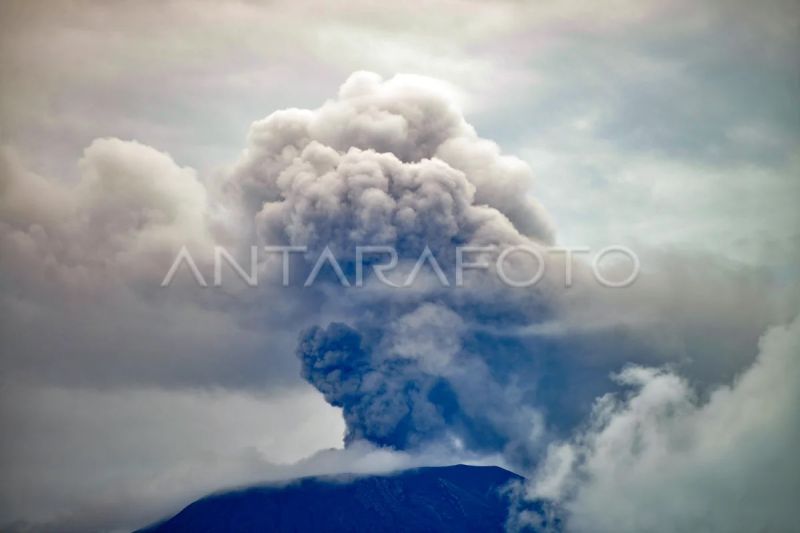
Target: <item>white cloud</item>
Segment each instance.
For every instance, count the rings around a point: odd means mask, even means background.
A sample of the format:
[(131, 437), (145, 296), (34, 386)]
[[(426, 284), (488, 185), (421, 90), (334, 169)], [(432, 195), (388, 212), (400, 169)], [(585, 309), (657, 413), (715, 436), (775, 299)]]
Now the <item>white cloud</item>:
[(706, 400), (698, 398), (688, 382), (671, 371), (629, 366), (617, 375), (618, 382), (633, 389), (623, 400), (611, 394), (598, 398), (589, 428), (567, 442), (552, 444), (546, 460), (528, 486), (528, 497), (553, 501), (565, 511), (568, 531), (677, 531), (740, 532), (793, 530), (796, 524), (796, 500), (800, 490), (800, 463), (794, 450), (800, 436), (800, 416), (796, 413), (800, 397), (800, 318), (790, 324), (770, 329), (761, 340), (759, 358), (732, 385), (716, 388)]

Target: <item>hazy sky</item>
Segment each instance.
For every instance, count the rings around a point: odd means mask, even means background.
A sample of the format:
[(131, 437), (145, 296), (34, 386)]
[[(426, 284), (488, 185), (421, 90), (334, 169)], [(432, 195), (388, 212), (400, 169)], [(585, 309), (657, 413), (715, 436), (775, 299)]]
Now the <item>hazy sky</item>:
[[(731, 432), (747, 445), (727, 452), (743, 465), (730, 478), (766, 493), (751, 526), (778, 525), (797, 490), (798, 461), (788, 456), (800, 425), (792, 406), (800, 392), (797, 265), (800, 260), (800, 61), (800, 5), (795, 1), (733, 1), (493, 2), (427, 0), (419, 2), (3, 2), (0, 6), (0, 318), (0, 524), (97, 531), (142, 526), (198, 496), (221, 487), (306, 473), (379, 469), (447, 461), (453, 452), (438, 440), (416, 449), (413, 431), (394, 450), (374, 448), (393, 439), (373, 438), (370, 416), (354, 410), (347, 427), (364, 429), (351, 449), (303, 460), (319, 450), (343, 447), (348, 399), (332, 408), (324, 377), (299, 375), (316, 353), (310, 348), (295, 358), (301, 328), (344, 319), (368, 338), (387, 301), (338, 301), (323, 289), (309, 293), (199, 291), (187, 284), (165, 293), (157, 287), (180, 244), (242, 246), (230, 227), (242, 221), (253, 234), (284, 231), (285, 212), (316, 228), (337, 221), (300, 210), (316, 190), (281, 189), (281, 213), (260, 209), (276, 192), (265, 168), (285, 157), (297, 130), (330, 151), (290, 153), (313, 166), (322, 158), (396, 167), (411, 175), (441, 175), (402, 150), (438, 157), (467, 175), (464, 187), (447, 193), (467, 206), (450, 214), (460, 231), (475, 220), (475, 206), (487, 204), (517, 229), (496, 230), (502, 243), (543, 236), (552, 227), (557, 243), (598, 247), (620, 243), (637, 250), (647, 276), (629, 293), (545, 297), (557, 310), (544, 318), (515, 300), (498, 306), (491, 320), (463, 303), (428, 298), (414, 311), (391, 309), (378, 351), (485, 352), (472, 322), (507, 330), (490, 341), (501, 355), (548, 351), (555, 374), (517, 397), (501, 379), (492, 399), (521, 407), (519, 418), (491, 421), (505, 449), (443, 424), (466, 443), (464, 458), (531, 469), (530, 495), (561, 501), (584, 531), (603, 508), (619, 528), (634, 530), (707, 511), (710, 516), (751, 492), (724, 494), (700, 512), (681, 500), (651, 517), (604, 500), (603, 493), (642, 494), (641, 506), (678, 494), (717, 475), (692, 477), (719, 443), (708, 435), (737, 419)], [(431, 375), (444, 376), (459, 395), (496, 369), (484, 355), (460, 367), (468, 377), (428, 368), (401, 378), (421, 384)], [(604, 451), (629, 444), (630, 428), (640, 421), (653, 447), (634, 459)], [(375, 117), (390, 108), (422, 133), (414, 142), (399, 138)], [(380, 150), (385, 142), (397, 163), (344, 153), (350, 145)], [(529, 329), (534, 317), (570, 333), (544, 339)], [(256, 208), (230, 207), (229, 191), (257, 194)], [(652, 479), (661, 464), (673, 464), (674, 478), (661, 493)], [(410, 118), (418, 102), (450, 128)], [(623, 394), (600, 410), (591, 411), (592, 402), (609, 391)], [(521, 380), (548, 365), (519, 363)], [(615, 486), (621, 464), (643, 464)], [(430, 154), (421, 139), (441, 134), (441, 146)], [(254, 124), (279, 109), (310, 109)], [(675, 453), (669, 444), (687, 434), (691, 443)], [(434, 221), (420, 232), (427, 238), (442, 233)], [(399, 345), (403, 334), (428, 347)], [(785, 476), (761, 476), (782, 463)], [(383, 369), (389, 391), (396, 376)], [(676, 420), (649, 415), (675, 411)]]

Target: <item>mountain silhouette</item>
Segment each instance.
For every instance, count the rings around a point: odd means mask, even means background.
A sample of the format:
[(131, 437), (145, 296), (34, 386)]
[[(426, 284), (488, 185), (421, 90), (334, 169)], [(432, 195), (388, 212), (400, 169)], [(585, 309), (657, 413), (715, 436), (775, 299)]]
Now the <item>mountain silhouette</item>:
[(262, 485), (210, 495), (192, 503), (173, 517), (144, 529), (138, 533), (172, 533), (329, 532), (503, 532), (510, 506), (509, 485), (524, 478), (498, 467), (456, 465), (444, 467), (423, 467), (385, 475), (307, 477), (282, 485)]

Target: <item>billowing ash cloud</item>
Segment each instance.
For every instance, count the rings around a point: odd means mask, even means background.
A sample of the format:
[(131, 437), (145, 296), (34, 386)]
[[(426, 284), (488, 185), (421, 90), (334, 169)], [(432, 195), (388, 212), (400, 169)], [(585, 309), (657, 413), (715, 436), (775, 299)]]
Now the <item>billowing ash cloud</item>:
[[(299, 244), (338, 243), (350, 247), (355, 243), (400, 244), (416, 239), (433, 243), (467, 241), (484, 226), (495, 225), (495, 231), (516, 232), (547, 243), (552, 240), (552, 227), (543, 211), (529, 195), (532, 184), (532, 170), (519, 159), (501, 154), (495, 143), (479, 138), (448, 96), (425, 79), (401, 75), (384, 82), (375, 74), (363, 72), (352, 75), (341, 88), (338, 97), (314, 111), (294, 109), (279, 111), (253, 125), (247, 149), (226, 188), (235, 190), (252, 212), (258, 212), (259, 230), (263, 236)], [(500, 228), (506, 218), (514, 226)]]
[[(342, 87), (337, 98), (312, 111), (294, 109), (276, 112), (253, 126), (247, 151), (234, 170), (226, 191), (254, 212), (257, 233), (264, 243), (308, 246), (313, 253), (329, 246), (350, 272), (355, 245), (389, 245), (398, 251), (400, 270), (406, 272), (427, 246), (453, 284), (455, 246), (544, 245), (553, 241), (552, 227), (545, 213), (529, 195), (533, 176), (528, 166), (516, 158), (503, 155), (495, 144), (477, 136), (445, 92), (417, 78), (400, 76), (384, 81), (370, 73), (354, 73)], [(344, 322), (308, 329), (301, 337), (298, 353), (303, 365), (303, 376), (323, 393), (329, 402), (342, 408), (348, 427), (348, 440), (363, 439), (404, 449), (432, 440), (449, 439), (458, 446), (497, 451), (528, 444), (530, 434), (540, 426), (540, 414), (531, 405), (532, 383), (515, 383), (520, 369), (504, 372), (503, 365), (518, 367), (519, 361), (501, 361), (506, 340), (478, 331), (475, 325), (495, 321), (527, 322), (541, 319), (551, 302), (541, 291), (511, 291), (484, 273), (475, 273), (470, 289), (445, 289), (425, 277), (431, 275), (429, 268), (414, 286), (394, 292), (368, 278), (365, 287), (341, 295)], [(525, 260), (509, 267), (510, 271), (525, 269)]]
[(303, 376), (317, 387), (332, 405), (343, 408), (348, 430), (347, 440), (365, 439), (381, 445), (389, 445), (405, 448), (417, 443), (423, 434), (427, 439), (441, 437), (459, 411), (457, 400), (446, 381), (433, 375), (425, 373), (411, 360), (396, 358), (375, 364), (369, 351), (363, 345), (363, 339), (357, 331), (341, 323), (333, 323), (325, 329), (315, 327), (305, 333), (298, 351), (303, 363)]
[[(467, 288), (441, 287), (427, 268), (414, 286), (397, 290), (381, 285), (368, 273), (364, 287), (343, 290), (334, 278), (297, 298), (310, 298), (327, 320), (302, 332), (297, 350), (304, 376), (332, 404), (342, 408), (349, 442), (361, 439), (405, 450), (439, 440), (474, 450), (505, 453), (510, 461), (528, 465), (549, 433), (567, 430), (587, 413), (592, 399), (612, 385), (604, 377), (626, 361), (661, 362), (674, 356), (655, 336), (683, 335), (682, 327), (703, 330), (703, 321), (687, 317), (667, 324), (641, 311), (641, 298), (649, 299), (647, 313), (682, 316), (686, 309), (658, 309), (659, 301), (671, 301), (683, 292), (656, 276), (642, 281), (641, 289), (616, 297), (589, 287), (585, 265), (575, 264), (576, 287), (562, 293), (556, 287), (563, 282), (563, 256), (547, 255), (547, 276), (533, 289), (512, 289), (500, 283), (492, 266), (486, 271), (469, 271)], [(308, 246), (306, 273), (322, 248), (330, 246), (348, 274), (352, 274), (355, 245), (392, 245), (398, 252), (400, 273), (407, 273), (427, 245), (453, 284), (455, 246), (546, 246), (555, 242), (548, 216), (531, 196), (532, 172), (522, 160), (502, 154), (495, 143), (478, 137), (446, 92), (422, 78), (400, 76), (384, 81), (371, 73), (356, 73), (343, 85), (337, 98), (314, 110), (280, 110), (253, 125), (246, 150), (221, 187), (228, 201), (240, 206), (262, 243)], [(739, 356), (735, 350), (724, 365), (706, 353), (701, 334), (693, 353), (700, 365), (714, 366), (698, 378), (718, 380), (721, 365), (729, 372), (753, 355)], [(751, 348), (761, 325), (736, 318), (725, 325), (739, 351)], [(518, 259), (507, 263), (514, 279), (528, 278), (535, 265)], [(630, 329), (618, 328), (627, 321), (641, 322)]]

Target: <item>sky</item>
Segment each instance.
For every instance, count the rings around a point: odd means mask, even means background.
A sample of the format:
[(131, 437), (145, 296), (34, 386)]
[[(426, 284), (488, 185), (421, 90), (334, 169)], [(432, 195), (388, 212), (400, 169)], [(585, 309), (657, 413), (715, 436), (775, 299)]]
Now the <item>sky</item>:
[[(573, 531), (788, 531), (800, 486), (800, 463), (791, 451), (800, 434), (800, 321), (800, 210), (799, 3), (791, 1), (486, 2), (427, 0), (420, 2), (2, 2), (0, 12), (0, 315), (0, 530), (123, 531), (148, 524), (214, 489), (329, 472), (373, 472), (458, 461), (506, 466), (530, 479), (518, 498), (545, 500)], [(592, 277), (591, 254), (576, 260), (573, 287), (563, 287), (564, 256), (549, 253), (543, 282), (529, 289), (503, 287), (491, 272), (470, 272), (464, 289), (438, 287), (427, 269), (408, 291), (381, 286), (370, 273), (363, 288), (343, 287), (328, 269), (312, 287), (281, 286), (281, 257), (258, 254), (259, 287), (234, 281), (213, 287), (212, 251), (220, 245), (246, 266), (251, 245), (308, 246), (292, 263), (293, 280), (311, 272), (320, 251), (328, 245), (352, 280), (355, 244), (391, 245), (406, 275), (427, 245), (453, 281), (453, 246), (629, 247), (640, 260), (641, 274), (629, 288), (605, 289)], [(161, 282), (184, 245), (211, 286), (200, 288), (183, 264), (168, 288)], [(508, 528), (542, 530), (542, 519), (520, 506)], [(508, 263), (518, 280), (533, 268), (522, 261)], [(627, 266), (614, 263), (610, 278)]]

